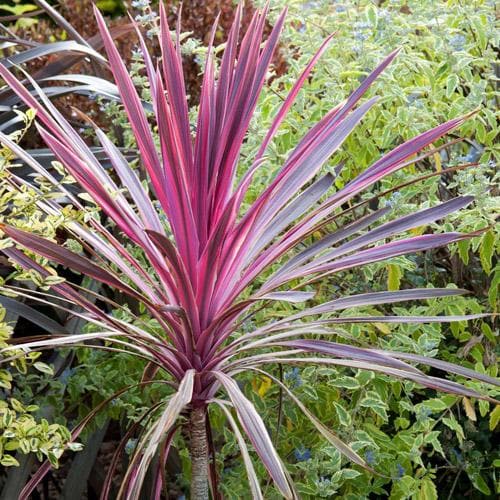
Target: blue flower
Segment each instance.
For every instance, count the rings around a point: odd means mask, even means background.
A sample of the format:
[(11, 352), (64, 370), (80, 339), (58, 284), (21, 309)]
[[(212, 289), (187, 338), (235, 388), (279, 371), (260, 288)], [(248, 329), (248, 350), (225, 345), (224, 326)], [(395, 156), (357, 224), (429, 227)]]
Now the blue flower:
[(463, 463), (463, 457), (461, 453), (455, 448), (450, 449), (455, 456), (455, 457), (459, 463)]
[(360, 55), (362, 51), (363, 50), (361, 45), (357, 44), (356, 44), (354, 45), (353, 46), (353, 51), (356, 55)]
[(302, 445), (300, 447), (294, 450), (294, 455), (297, 461), (301, 462), (302, 461), (307, 461), (311, 459), (311, 454), (310, 449), (306, 448)]
[(418, 92), (414, 92), (410, 94), (409, 94), (407, 98), (407, 104), (411, 104), (419, 98), (421, 94)]
[(131, 455), (135, 448), (137, 441), (137, 439), (129, 439), (126, 444), (125, 447), (125, 452), (127, 455)]
[(465, 155), (465, 160), (468, 162), (476, 162), (479, 158), (481, 154), (480, 150), (476, 149), (475, 147), (471, 147), (468, 152), (466, 156)]
[(397, 205), (400, 200), (402, 196), (402, 195), (399, 191), (395, 191), (391, 196), (386, 202), (386, 206), (389, 207), (393, 207)]
[(372, 23), (360, 21), (362, 22), (358, 22), (354, 23), (354, 27), (358, 29), (365, 30), (369, 29), (371, 28), (371, 24)]
[(295, 367), (290, 370), (286, 372), (284, 376), (285, 380), (287, 380), (292, 388), (302, 386), (303, 382), (300, 376), (300, 372), (299, 368)]
[(157, 13), (153, 11), (143, 15), (137, 15), (134, 19), (139, 23), (144, 24), (151, 23), (155, 21), (157, 17)]
[(379, 19), (386, 21), (390, 20), (392, 16), (391, 12), (387, 9), (379, 9), (378, 11), (378, 15)]
[(317, 486), (320, 488), (328, 488), (331, 484), (331, 479), (323, 476), (321, 476), (320, 479), (315, 481)]
[(454, 36), (450, 39), (450, 45), (454, 50), (455, 51), (463, 51), (466, 40), (466, 39), (463, 35), (459, 34)]
[(146, 9), (150, 4), (150, 0), (135, 0), (133, 1), (132, 2), (132, 7), (142, 9)]
[(397, 466), (396, 479), (400, 479), (405, 475), (405, 471), (404, 467), (400, 464), (398, 462)]
[(361, 33), (360, 31), (354, 31), (354, 38), (359, 41), (363, 41), (367, 39), (368, 39), (369, 35), (365, 33)]
[(375, 453), (371, 450), (367, 450), (365, 453), (365, 460), (368, 465), (373, 465), (375, 462)]

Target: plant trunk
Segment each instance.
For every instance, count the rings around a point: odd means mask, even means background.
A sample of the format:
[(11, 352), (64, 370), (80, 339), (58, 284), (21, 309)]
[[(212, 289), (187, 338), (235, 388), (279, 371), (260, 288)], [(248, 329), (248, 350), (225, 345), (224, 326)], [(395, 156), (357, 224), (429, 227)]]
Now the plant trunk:
[(190, 419), (190, 450), (192, 470), (191, 481), (191, 500), (209, 500), (208, 475), (208, 447), (206, 431), (206, 411), (205, 407), (192, 409)]

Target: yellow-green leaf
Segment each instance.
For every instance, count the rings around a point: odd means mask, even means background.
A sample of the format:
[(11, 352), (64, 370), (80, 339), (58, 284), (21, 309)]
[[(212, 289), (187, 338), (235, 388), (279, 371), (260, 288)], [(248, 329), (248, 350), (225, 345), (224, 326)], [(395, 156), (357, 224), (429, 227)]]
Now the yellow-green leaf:
[(467, 416), (470, 420), (476, 422), (477, 420), (475, 410), (473, 405), (467, 397), (463, 397), (462, 404), (463, 402), (464, 409)]
[(490, 431), (494, 431), (498, 424), (500, 420), (500, 405), (496, 405), (493, 411), (490, 413), (489, 426)]
[(388, 271), (387, 286), (389, 291), (399, 290), (402, 276), (402, 272), (400, 266), (396, 264), (388, 264), (387, 267)]
[(418, 500), (437, 500), (438, 497), (436, 488), (433, 482), (430, 478), (427, 477), (422, 480), (418, 496)]
[(19, 463), (13, 456), (9, 455), (5, 455), (1, 458), (0, 463), (0, 464), (4, 466), (5, 467), (15, 466), (19, 466)]
[(486, 273), (489, 274), (491, 270), (492, 258), (494, 252), (495, 236), (491, 230), (485, 233), (482, 239), (480, 249), (480, 258), (482, 266)]
[(446, 94), (447, 98), (451, 97), (455, 91), (458, 85), (459, 81), (458, 76), (455, 74), (450, 74), (447, 79), (446, 88)]
[(268, 391), (270, 389), (271, 385), (272, 382), (270, 378), (266, 377), (263, 377), (262, 383), (260, 385), (257, 392), (258, 392), (259, 396), (263, 397)]

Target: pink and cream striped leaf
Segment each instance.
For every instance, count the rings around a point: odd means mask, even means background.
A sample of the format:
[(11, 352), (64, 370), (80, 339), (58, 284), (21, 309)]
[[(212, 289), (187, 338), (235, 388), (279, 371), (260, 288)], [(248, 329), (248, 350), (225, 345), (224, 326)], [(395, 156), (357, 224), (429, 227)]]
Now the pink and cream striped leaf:
[[(281, 165), (268, 165), (267, 150), (320, 59), (336, 38), (329, 35), (302, 72), (277, 111), (247, 171), (239, 176), (240, 157), (259, 98), (265, 86), (286, 18), (285, 8), (267, 37), (263, 36), (269, 4), (254, 13), (245, 33), (240, 33), (244, 2), (235, 9), (235, 19), (219, 62), (214, 45), (217, 23), (212, 27), (197, 114), (192, 122), (184, 83), (179, 22), (173, 34), (168, 24), (166, 8), (161, 1), (158, 45), (163, 57), (154, 61), (139, 27), (135, 26), (143, 56), (151, 97), (148, 113), (101, 14), (95, 9), (96, 19), (119, 96), (136, 143), (140, 175), (104, 131), (93, 125), (95, 134), (112, 167), (110, 171), (29, 75), (25, 75), (30, 91), (8, 67), (0, 65), (0, 76), (25, 104), (35, 110), (38, 131), (49, 148), (86, 195), (100, 208), (100, 216), (63, 222), (62, 229), (84, 249), (77, 254), (59, 243), (5, 224), (0, 228), (16, 245), (1, 250), (16, 266), (39, 272), (44, 279), (52, 274), (33, 258), (32, 253), (98, 281), (141, 305), (159, 327), (151, 332), (118, 319), (87, 299), (86, 290), (68, 281), (53, 286), (51, 292), (59, 295), (55, 307), (78, 305), (82, 311), (75, 314), (99, 327), (96, 334), (26, 340), (25, 349), (78, 345), (86, 340), (102, 341), (101, 348), (134, 354), (147, 362), (143, 376), (144, 384), (161, 379), (178, 389), (167, 404), (150, 409), (157, 416), (132, 459), (121, 492), (122, 497), (139, 498), (143, 479), (157, 449), (163, 465), (177, 427), (193, 409), (218, 404), (236, 435), (255, 498), (262, 498), (246, 437), (280, 492), (285, 498), (297, 498), (290, 478), (256, 409), (235, 381), (240, 372), (267, 373), (287, 394), (326, 439), (356, 465), (367, 468), (362, 458), (325, 426), (271, 373), (261, 371), (261, 365), (329, 364), (344, 369), (373, 371), (413, 382), (418, 386), (494, 402), (485, 389), (481, 392), (455, 380), (430, 376), (415, 365), (434, 368), (451, 375), (498, 387), (498, 380), (485, 373), (414, 354), (340, 343), (334, 326), (357, 323), (439, 323), (479, 319), (485, 314), (446, 316), (398, 316), (390, 313), (391, 304), (412, 300), (433, 300), (465, 294), (465, 290), (424, 288), (330, 297), (320, 304), (312, 285), (324, 277), (407, 254), (426, 251), (475, 236), (456, 232), (410, 236), (406, 232), (420, 226), (427, 226), (473, 203), (473, 197), (465, 196), (394, 219), (388, 207), (356, 214), (367, 203), (361, 194), (380, 180), (430, 155), (442, 137), (459, 127), (469, 116), (455, 118), (398, 145), (338, 190), (333, 183), (344, 165), (330, 165), (332, 156), (367, 115), (378, 112), (377, 97), (364, 98), (372, 85), (397, 56), (397, 50), (387, 56), (342, 103), (337, 104), (303, 136)], [(0, 142), (58, 190), (78, 211), (87, 212), (86, 202), (57, 181), (51, 172), (10, 138), (0, 132)], [(64, 207), (52, 198), (44, 199), (38, 188), (12, 171), (7, 180), (14, 189), (29, 187), (38, 193), (37, 208), (50, 215), (63, 217)], [(246, 197), (258, 171), (265, 166), (277, 173), (250, 202)], [(247, 332), (246, 320), (271, 303), (266, 322)], [(16, 287), (16, 293), (45, 305), (55, 297)], [(25, 499), (49, 468), (44, 464), (22, 493)], [(153, 496), (161, 498), (162, 475), (156, 470)], [(311, 243), (309, 238), (320, 230), (322, 236)], [(370, 306), (369, 313), (348, 310)], [(99, 303), (112, 304), (103, 292)], [(108, 479), (104, 499), (111, 490)], [(383, 306), (379, 316), (372, 309)]]

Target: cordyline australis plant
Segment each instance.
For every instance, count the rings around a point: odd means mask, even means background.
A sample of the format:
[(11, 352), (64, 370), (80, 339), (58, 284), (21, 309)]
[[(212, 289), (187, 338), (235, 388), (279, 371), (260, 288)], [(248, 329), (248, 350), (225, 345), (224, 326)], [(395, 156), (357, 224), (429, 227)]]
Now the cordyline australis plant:
[[(378, 180), (430, 154), (414, 155), (462, 123), (464, 118), (453, 119), (398, 146), (336, 192), (330, 189), (341, 166), (317, 178), (318, 172), (376, 102), (375, 98), (359, 104), (367, 89), (397, 55), (391, 53), (346, 101), (334, 108), (299, 141), (273, 179), (244, 213), (241, 207), (256, 170), (266, 163), (265, 152), (307, 77), (332, 38), (327, 39), (299, 77), (277, 113), (248, 171), (240, 179), (236, 176), (239, 155), (285, 19), (284, 11), (264, 44), (263, 29), (268, 7), (256, 13), (239, 44), (240, 4), (217, 73), (211, 42), (208, 50), (195, 133), (190, 130), (178, 34), (173, 42), (164, 9), (161, 5), (159, 39), (163, 64), (155, 66), (138, 29), (152, 97), (152, 104), (159, 140), (158, 148), (141, 101), (99, 12), (95, 12), (113, 74), (136, 141), (143, 169), (148, 173), (153, 197), (109, 138), (96, 127), (96, 136), (112, 162), (113, 176), (100, 165), (88, 146), (31, 80), (40, 102), (4, 67), (0, 68), (1, 78), (37, 112), (38, 131), (61, 163), (106, 215), (106, 224), (91, 216), (87, 223), (65, 222), (65, 229), (84, 246), (80, 255), (54, 242), (5, 224), (2, 231), (16, 243), (3, 252), (23, 269), (33, 269), (46, 277), (50, 273), (24, 252), (28, 250), (99, 281), (139, 301), (163, 329), (160, 335), (113, 317), (87, 299), (83, 289), (65, 281), (52, 287), (59, 295), (85, 311), (77, 314), (99, 327), (97, 333), (58, 337), (21, 344), (26, 348), (41, 349), (99, 339), (105, 341), (99, 348), (133, 353), (149, 362), (140, 385), (163, 382), (176, 387), (171, 397), (150, 409), (143, 418), (154, 416), (153, 423), (144, 428), (122, 483), (119, 498), (138, 499), (147, 469), (156, 465), (153, 498), (159, 498), (163, 487), (163, 469), (172, 442), (181, 425), (187, 425), (192, 463), (191, 496), (196, 499), (209, 498), (209, 482), (216, 497), (215, 465), (209, 475), (209, 457), (212, 453), (207, 406), (219, 405), (240, 446), (253, 497), (262, 498), (247, 444), (248, 439), (283, 497), (296, 498), (292, 482), (273, 445), (261, 417), (235, 381), (238, 374), (248, 371), (269, 377), (297, 404), (321, 434), (352, 462), (369, 469), (363, 459), (313, 416), (281, 380), (266, 371), (266, 365), (317, 363), (379, 372), (452, 394), (489, 399), (472, 389), (445, 379), (428, 376), (414, 365), (422, 364), (447, 372), (498, 385), (496, 379), (446, 362), (407, 353), (357, 347), (318, 338), (335, 334), (332, 326), (343, 323), (396, 322), (418, 323), (458, 321), (479, 316), (432, 317), (370, 316), (337, 317), (333, 313), (355, 307), (458, 295), (463, 290), (426, 288), (339, 297), (243, 333), (240, 326), (253, 312), (276, 300), (299, 304), (315, 296), (303, 287), (338, 272), (366, 264), (459, 241), (471, 235), (457, 233), (429, 234), (386, 241), (392, 236), (437, 220), (473, 202), (467, 195), (383, 224), (376, 224), (390, 209), (379, 209), (304, 246), (305, 239), (340, 215), (338, 209)], [(2, 143), (65, 194), (76, 208), (85, 210), (78, 198), (59, 184), (54, 177), (7, 136), (0, 135)], [(136, 426), (125, 437), (114, 458), (102, 495), (106, 499), (120, 453)], [(45, 463), (25, 487), (21, 498), (26, 498), (50, 467)], [(48, 214), (61, 214), (60, 204), (40, 196), (39, 207)], [(142, 251), (154, 272), (146, 271), (128, 249), (132, 244)], [(44, 296), (16, 289), (19, 294), (45, 301)], [(11, 174), (11, 185), (21, 188), (25, 181)], [(75, 438), (99, 407), (73, 431)]]

